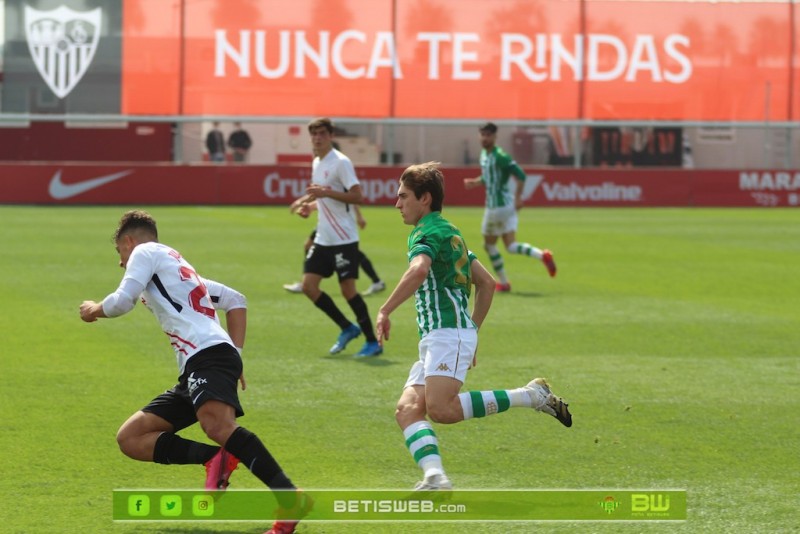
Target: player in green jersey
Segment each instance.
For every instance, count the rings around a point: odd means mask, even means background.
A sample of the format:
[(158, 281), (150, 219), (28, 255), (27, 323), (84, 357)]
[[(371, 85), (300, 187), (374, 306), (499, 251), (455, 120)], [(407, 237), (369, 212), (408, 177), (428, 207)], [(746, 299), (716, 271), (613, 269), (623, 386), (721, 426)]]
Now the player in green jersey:
[[(518, 222), (517, 211), (523, 207), (522, 186), (526, 178), (524, 171), (503, 149), (496, 145), (497, 126), (493, 123), (489, 122), (479, 128), (482, 148), (480, 159), (482, 174), (475, 178), (464, 178), (464, 186), (469, 189), (483, 185), (486, 189), (486, 204), (482, 226), (482, 233), (484, 237), (484, 245), (499, 280), (496, 286), (497, 291), (508, 292), (511, 288), (505, 271), (503, 259), (497, 247), (498, 236), (502, 238), (508, 253), (525, 255), (542, 261), (552, 278), (556, 275), (556, 266), (551, 252), (546, 249), (540, 249), (529, 244), (517, 242), (516, 233)], [(509, 186), (512, 175), (517, 180), (516, 187), (513, 193)]]
[[(376, 321), (376, 334), (381, 344), (390, 337), (390, 314), (407, 299), (414, 295), (420, 337), (419, 358), (414, 364), (397, 405), (396, 419), (403, 433), (410, 452), (423, 472), (423, 479), (415, 487), (420, 490), (451, 489), (452, 485), (444, 471), (436, 437), (430, 421), (447, 424), (502, 412), (512, 407), (525, 407), (548, 413), (568, 427), (573, 423), (567, 404), (551, 392), (545, 380), (538, 378), (518, 389), (460, 392), (468, 369), (476, 364), (477, 332), (489, 311), (495, 287), (494, 278), (468, 249), (460, 231), (442, 216), (444, 177), (436, 162), (409, 166), (401, 176), (396, 207), (400, 210), (405, 224), (414, 226), (408, 240), (408, 268), (391, 294), (380, 309)], [(472, 285), (475, 289), (474, 304), (471, 314), (468, 308)]]

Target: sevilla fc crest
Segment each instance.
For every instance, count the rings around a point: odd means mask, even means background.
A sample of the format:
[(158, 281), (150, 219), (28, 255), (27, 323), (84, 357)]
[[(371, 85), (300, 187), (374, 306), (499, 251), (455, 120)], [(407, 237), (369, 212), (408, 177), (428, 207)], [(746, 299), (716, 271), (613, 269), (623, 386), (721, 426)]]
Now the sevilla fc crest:
[(40, 11), (26, 5), (24, 26), (29, 50), (39, 73), (50, 88), (59, 98), (65, 98), (82, 78), (92, 61), (99, 41), (101, 25), (101, 7), (87, 12), (75, 11), (63, 5), (52, 11)]

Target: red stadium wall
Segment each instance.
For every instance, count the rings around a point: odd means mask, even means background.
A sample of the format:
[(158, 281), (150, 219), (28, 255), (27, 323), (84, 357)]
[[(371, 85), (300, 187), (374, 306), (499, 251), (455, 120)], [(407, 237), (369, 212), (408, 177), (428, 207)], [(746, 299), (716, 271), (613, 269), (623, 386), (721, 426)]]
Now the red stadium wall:
[(0, 161), (7, 161), (133, 161), (137, 162), (154, 161), (172, 161), (172, 128), (170, 124), (160, 123), (133, 123), (125, 124), (120, 127), (68, 127), (62, 122), (36, 122), (25, 128), (0, 128)]
[[(309, 166), (261, 166), (138, 164), (0, 164), (0, 204), (100, 205), (191, 204), (214, 205), (286, 205), (302, 194), (309, 180)], [(775, 207), (800, 205), (800, 170), (573, 170), (542, 168), (526, 168), (528, 178), (523, 195), (527, 205), (552, 207), (565, 206), (603, 207), (696, 206), (755, 206)], [(394, 205), (397, 181), (403, 167), (360, 167), (357, 172), (369, 205)], [(483, 201), (483, 190), (466, 191), (462, 179), (476, 175), (475, 167), (454, 167), (444, 169), (446, 180), (446, 206), (480, 206)]]

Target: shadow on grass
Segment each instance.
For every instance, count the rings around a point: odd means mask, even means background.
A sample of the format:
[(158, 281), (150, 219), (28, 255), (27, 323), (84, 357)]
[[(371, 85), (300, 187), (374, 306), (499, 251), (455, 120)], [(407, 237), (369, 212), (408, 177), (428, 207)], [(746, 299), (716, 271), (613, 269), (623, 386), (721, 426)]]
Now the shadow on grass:
[(398, 363), (379, 356), (357, 358), (354, 354), (340, 353), (333, 355), (325, 355), (322, 359), (327, 360), (345, 362), (358, 363), (371, 366), (380, 367), (392, 365), (396, 365)]
[(396, 365), (398, 363), (378, 356), (377, 357), (353, 358), (353, 361), (359, 363), (370, 366), (379, 367), (383, 367), (392, 365)]
[[(185, 527), (176, 527), (164, 529), (159, 529), (159, 533), (167, 534), (171, 533), (178, 534), (213, 534), (228, 533), (232, 532), (230, 529), (226, 530), (215, 529), (210, 527), (206, 527), (200, 528), (187, 526)], [(262, 533), (272, 527), (272, 521), (265, 521), (262, 527), (254, 526), (251, 528), (246, 528), (238, 531), (244, 533)], [(254, 522), (255, 525), (258, 522)]]
[(496, 291), (494, 298), (511, 298), (515, 297), (528, 298), (538, 298), (547, 296), (543, 293), (533, 292), (518, 291), (514, 291), (510, 293), (497, 293)]

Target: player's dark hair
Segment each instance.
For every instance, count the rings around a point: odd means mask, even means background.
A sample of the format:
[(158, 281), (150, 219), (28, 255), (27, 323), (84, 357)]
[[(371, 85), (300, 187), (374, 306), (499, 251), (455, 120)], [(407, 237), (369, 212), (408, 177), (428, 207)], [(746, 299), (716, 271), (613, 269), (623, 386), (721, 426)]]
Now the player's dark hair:
[(318, 118), (311, 121), (308, 125), (308, 129), (309, 133), (313, 133), (313, 131), (320, 127), (325, 128), (329, 133), (333, 134), (334, 130), (334, 126), (332, 121), (328, 118)]
[(479, 131), (482, 132), (487, 132), (492, 134), (497, 133), (498, 129), (497, 125), (491, 122), (487, 122), (479, 127)]
[(439, 168), (440, 162), (431, 161), (429, 162), (409, 166), (403, 173), (400, 178), (400, 183), (409, 189), (413, 191), (416, 198), (420, 199), (424, 193), (428, 192), (432, 195), (430, 210), (441, 212), (444, 198), (444, 178), (443, 174)]
[(125, 213), (120, 220), (117, 229), (114, 234), (113, 239), (115, 243), (123, 236), (128, 234), (137, 233), (145, 234), (157, 241), (158, 237), (157, 226), (155, 219), (148, 213), (142, 210), (132, 210)]

